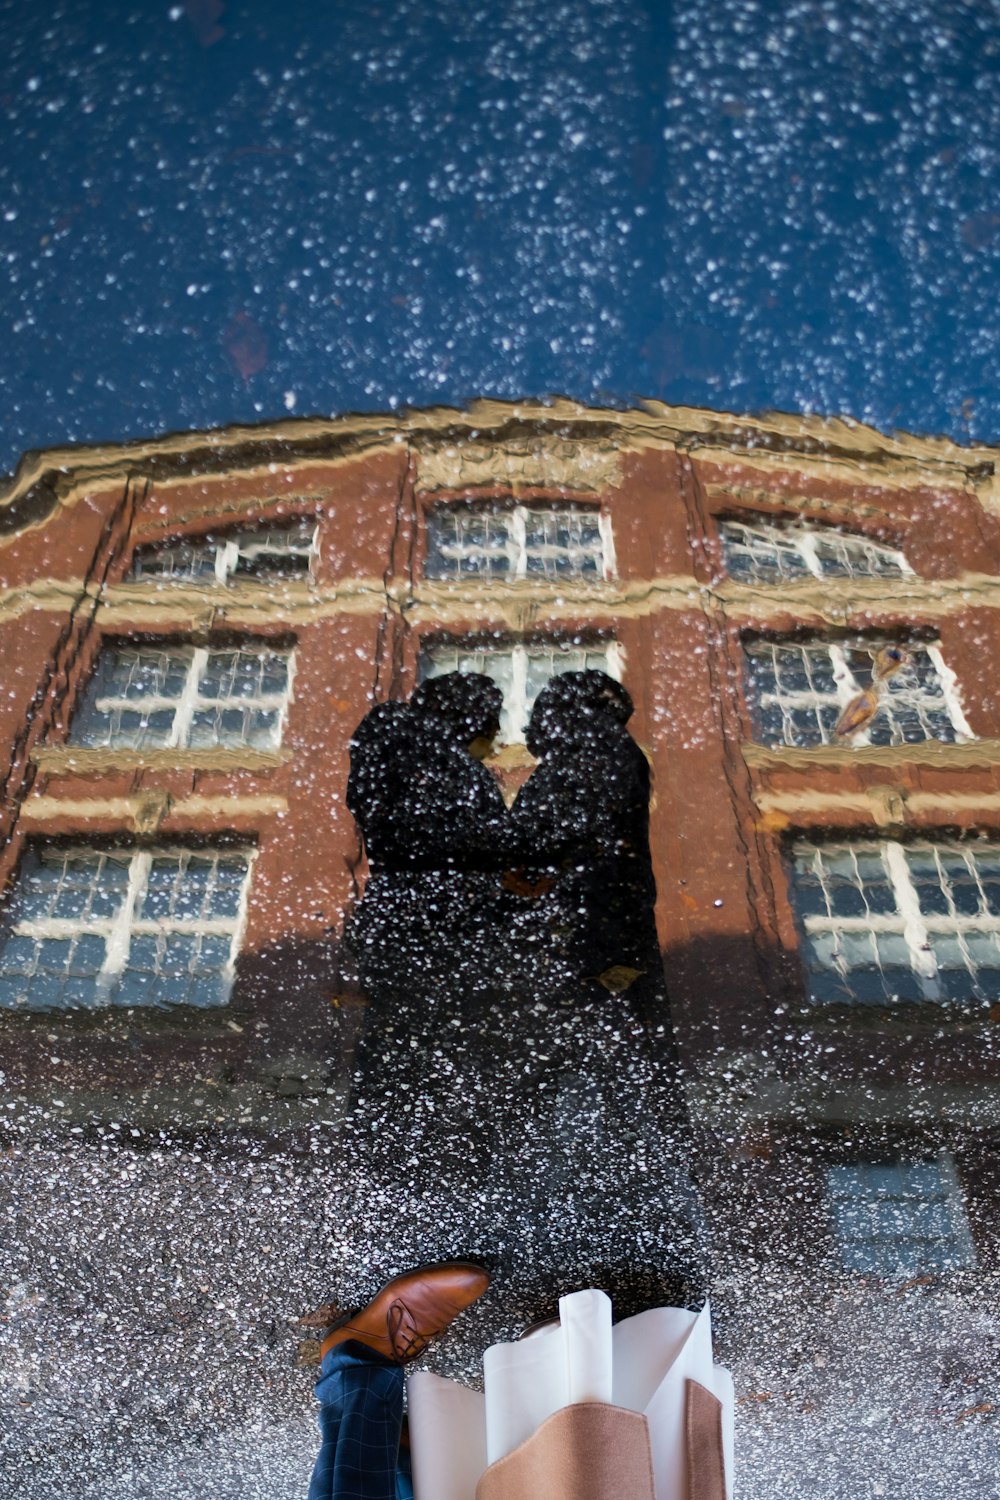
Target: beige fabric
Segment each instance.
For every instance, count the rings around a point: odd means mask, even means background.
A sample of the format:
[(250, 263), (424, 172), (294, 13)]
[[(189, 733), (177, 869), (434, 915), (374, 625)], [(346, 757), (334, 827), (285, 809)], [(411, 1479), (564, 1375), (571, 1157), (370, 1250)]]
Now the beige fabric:
[[(487, 1351), (485, 1396), (427, 1372), (412, 1373), (407, 1384), (416, 1500), (475, 1500), (477, 1486), (491, 1462), (499, 1463), (525, 1446), (546, 1420), (571, 1404), (601, 1402), (646, 1417), (656, 1500), (719, 1500), (732, 1493), (734, 1392), (730, 1375), (713, 1361), (709, 1310), (649, 1309), (610, 1327), (610, 1352), (604, 1335), (610, 1312), (605, 1295), (590, 1288), (560, 1299), (561, 1325), (532, 1337)], [(687, 1392), (689, 1379), (721, 1404), (719, 1408)], [(615, 1500), (631, 1500), (615, 1481), (610, 1490)]]
[(564, 1407), (548, 1418), (531, 1438), (487, 1469), (476, 1487), (476, 1500), (655, 1500), (655, 1494), (649, 1432), (644, 1415), (600, 1402), (583, 1402)]
[(685, 1430), (687, 1469), (687, 1500), (726, 1500), (725, 1469), (723, 1451), (722, 1403), (698, 1381), (688, 1378), (685, 1384)]

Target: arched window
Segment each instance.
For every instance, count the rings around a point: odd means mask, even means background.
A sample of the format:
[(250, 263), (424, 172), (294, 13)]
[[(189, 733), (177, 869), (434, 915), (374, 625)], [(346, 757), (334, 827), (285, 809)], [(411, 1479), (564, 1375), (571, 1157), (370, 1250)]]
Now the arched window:
[(782, 523), (762, 519), (755, 522), (728, 520), (719, 523), (726, 568), (730, 576), (741, 581), (766, 584), (838, 577), (864, 577), (897, 578), (913, 573), (901, 552), (861, 536), (826, 527)]

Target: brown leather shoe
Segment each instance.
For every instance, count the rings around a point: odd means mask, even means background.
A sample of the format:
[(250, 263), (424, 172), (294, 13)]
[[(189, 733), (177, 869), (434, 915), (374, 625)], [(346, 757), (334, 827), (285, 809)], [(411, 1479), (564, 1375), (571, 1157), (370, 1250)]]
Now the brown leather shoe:
[(485, 1292), (490, 1282), (490, 1275), (483, 1267), (467, 1262), (448, 1262), (421, 1267), (391, 1279), (364, 1309), (348, 1316), (322, 1343), (321, 1356), (343, 1341), (357, 1340), (399, 1365), (420, 1355), (430, 1341)]

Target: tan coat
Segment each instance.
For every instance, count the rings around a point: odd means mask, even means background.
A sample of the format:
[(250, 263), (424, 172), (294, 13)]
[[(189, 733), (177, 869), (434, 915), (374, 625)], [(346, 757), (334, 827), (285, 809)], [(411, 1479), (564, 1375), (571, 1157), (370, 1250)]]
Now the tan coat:
[[(526, 1442), (485, 1471), (476, 1489), (476, 1500), (656, 1500), (648, 1424), (642, 1414), (600, 1402), (583, 1402), (560, 1408)], [(676, 1500), (726, 1500), (722, 1443), (721, 1402), (703, 1386), (689, 1378), (685, 1390), (685, 1438), (688, 1478), (687, 1495)]]

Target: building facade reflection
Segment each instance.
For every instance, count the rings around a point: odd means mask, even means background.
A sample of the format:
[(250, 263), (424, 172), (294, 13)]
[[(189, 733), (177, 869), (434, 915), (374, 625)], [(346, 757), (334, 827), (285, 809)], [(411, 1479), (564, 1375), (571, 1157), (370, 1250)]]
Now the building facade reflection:
[[(298, 423), (32, 456), (4, 499), (2, 640), (8, 680), (0, 721), (7, 744), (0, 1031), (12, 1125), (40, 1135), (106, 1125), (285, 1141), (317, 1120), (384, 1142), (387, 1184), (406, 1150), (437, 1135), (464, 1142), (462, 1182), (485, 1203), (498, 1160), (511, 1168), (501, 1188), (542, 1223), (550, 1193), (584, 1183), (581, 1216), (597, 1222), (617, 1171), (630, 1204), (653, 1182), (637, 1224), (638, 1258), (666, 1262), (654, 1225), (684, 1188), (648, 1176), (659, 1153), (696, 1177), (713, 1245), (717, 1301), (733, 1315), (777, 1278), (807, 1299), (836, 1283), (872, 1292), (943, 1284), (973, 1307), (997, 1258), (998, 1028), (1000, 1021), (1000, 705), (994, 688), (1000, 633), (1000, 492), (993, 452), (796, 417), (745, 419), (656, 405), (618, 413), (558, 403)], [(649, 833), (657, 947), (610, 964), (604, 943), (577, 994), (534, 991), (510, 955), (537, 933), (478, 952), (413, 875), (393, 974), (372, 981), (356, 938), (370, 871), (346, 796), (352, 735), (374, 705), (394, 705), (450, 671), (485, 673), (498, 687), (500, 730), (486, 768), (509, 807), (538, 764), (525, 738), (534, 707), (558, 674), (599, 670), (622, 682), (636, 707), (628, 726), (649, 770)], [(489, 1130), (488, 1071), (516, 1065), (527, 1082)], [(410, 1115), (403, 1135), (386, 1127), (405, 1092)], [(639, 1055), (632, 1106), (617, 1083)], [(654, 1285), (626, 1277), (625, 1309)], [(868, 692), (872, 701), (847, 730), (842, 716)], [(375, 946), (390, 950), (395, 910)], [(611, 1174), (587, 1176), (603, 1151)]]

